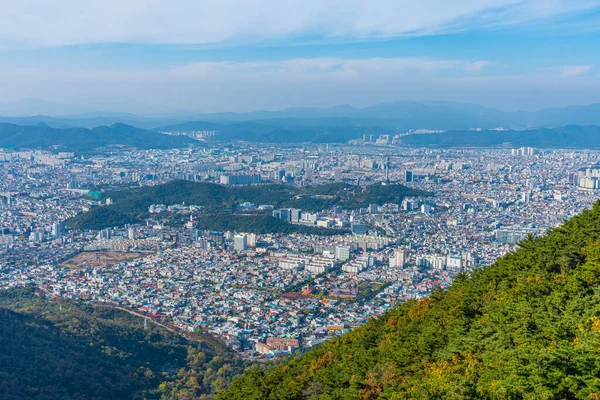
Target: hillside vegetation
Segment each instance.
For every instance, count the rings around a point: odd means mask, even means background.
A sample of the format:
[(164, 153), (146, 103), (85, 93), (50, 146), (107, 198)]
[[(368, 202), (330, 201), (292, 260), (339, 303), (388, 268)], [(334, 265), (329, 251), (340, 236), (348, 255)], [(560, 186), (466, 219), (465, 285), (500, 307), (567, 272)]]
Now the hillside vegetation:
[(252, 400), (271, 399), (505, 399), (600, 399), (600, 203), (542, 238), (524, 240), (517, 251), (501, 258), (492, 266), (458, 277), (447, 291), (438, 290), (422, 300), (408, 302), (338, 339), (332, 340), (281, 366), (266, 371), (253, 367), (218, 398)]
[(212, 230), (224, 232), (228, 231), (251, 232), (258, 234), (278, 233), (289, 234), (295, 233), (302, 234), (327, 236), (336, 235), (349, 232), (349, 229), (334, 229), (294, 224), (289, 223), (271, 216), (263, 214), (255, 215), (237, 215), (229, 213), (219, 213), (211, 215), (202, 215), (196, 219), (197, 223), (196, 228), (203, 230)]
[(227, 384), (242, 365), (225, 347), (207, 336), (195, 333), (190, 340), (149, 323), (145, 330), (142, 318), (103, 305), (90, 305), (63, 300), (59, 302), (48, 301), (34, 294), (32, 289), (0, 290), (0, 396), (3, 400), (22, 399), (54, 400), (85, 399), (119, 399), (200, 398)]

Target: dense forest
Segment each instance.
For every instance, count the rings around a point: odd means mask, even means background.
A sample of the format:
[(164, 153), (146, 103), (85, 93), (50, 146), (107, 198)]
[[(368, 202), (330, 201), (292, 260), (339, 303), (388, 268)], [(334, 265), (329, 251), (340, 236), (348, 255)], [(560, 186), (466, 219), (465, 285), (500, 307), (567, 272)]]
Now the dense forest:
[(251, 368), (217, 398), (224, 400), (302, 399), (600, 399), (600, 202), (592, 208), (541, 238), (530, 237), (522, 242), (518, 250), (501, 258), (494, 265), (458, 277), (448, 290), (435, 290), (428, 298), (407, 302), (340, 338), (330, 341), (283, 365), (269, 369)]
[[(67, 226), (80, 229), (100, 229), (132, 223), (139, 223), (152, 216), (148, 211), (148, 207), (153, 204), (182, 204), (202, 206), (202, 214), (211, 216), (218, 213), (228, 212), (232, 214), (241, 203), (250, 202), (258, 205), (267, 203), (276, 207), (300, 208), (305, 211), (318, 211), (338, 205), (349, 209), (368, 206), (369, 204), (400, 203), (405, 196), (427, 196), (429, 193), (409, 188), (399, 184), (385, 185), (378, 183), (364, 187), (360, 187), (341, 183), (301, 188), (278, 184), (250, 186), (237, 186), (231, 187), (209, 183), (199, 183), (188, 181), (176, 180), (164, 184), (110, 192), (103, 194), (113, 200), (113, 204), (92, 209), (69, 220)], [(293, 232), (305, 232), (307, 227), (278, 224), (263, 216), (245, 224), (255, 227), (257, 233), (270, 232), (288, 233)], [(204, 218), (204, 229), (220, 230), (223, 223), (223, 219)]]
[(32, 288), (0, 291), (0, 398), (8, 400), (15, 399), (156, 399), (213, 397), (209, 394), (226, 386), (232, 377), (243, 369), (243, 364), (224, 346), (207, 336), (197, 333), (186, 338), (150, 323), (144, 328), (143, 318), (106, 306), (77, 303), (68, 300), (50, 301), (37, 295)]

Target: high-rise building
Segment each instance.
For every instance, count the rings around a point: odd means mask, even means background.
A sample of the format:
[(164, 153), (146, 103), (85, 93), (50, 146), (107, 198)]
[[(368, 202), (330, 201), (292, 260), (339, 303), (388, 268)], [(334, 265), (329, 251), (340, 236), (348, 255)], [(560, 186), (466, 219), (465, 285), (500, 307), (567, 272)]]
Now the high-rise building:
[(293, 222), (299, 222), (301, 218), (301, 210), (299, 209), (291, 209), (289, 210), (290, 216), (290, 221)]
[(237, 251), (245, 251), (247, 248), (247, 236), (244, 234), (238, 234), (233, 237), (234, 244), (234, 250)]
[(61, 236), (63, 232), (64, 228), (64, 223), (62, 222), (57, 222), (52, 225), (52, 236), (55, 238), (57, 238)]
[(341, 182), (342, 180), (342, 170), (338, 168), (337, 167), (334, 171), (334, 178), (335, 182)]
[(463, 266), (469, 268), (469, 267), (473, 267), (479, 264), (479, 262), (478, 258), (474, 253), (470, 252), (463, 252), (462, 257)]
[(247, 246), (251, 248), (256, 247), (257, 235), (253, 233), (251, 233), (247, 235)]
[(350, 257), (351, 251), (351, 247), (349, 246), (336, 246), (335, 249), (335, 257), (337, 260), (344, 261), (349, 259)]
[(512, 149), (510, 153), (514, 156), (531, 156), (536, 154), (537, 152), (536, 148), (530, 147), (522, 147), (518, 149)]
[(405, 173), (405, 182), (413, 182), (413, 172), (408, 170), (406, 170)]
[(316, 213), (302, 212), (301, 215), (301, 220), (314, 223), (316, 222), (318, 218), (318, 214)]
[(446, 263), (446, 267), (450, 269), (456, 270), (460, 270), (461, 269), (463, 265), (463, 261), (461, 255), (448, 255), (447, 258)]
[(306, 169), (305, 174), (305, 179), (310, 181), (311, 180), (313, 179), (314, 172), (312, 168), (310, 167)]
[(407, 263), (407, 252), (401, 249), (399, 249), (395, 251), (394, 255), (395, 261), (395, 265), (399, 267), (404, 267)]
[(511, 228), (503, 228), (496, 230), (495, 235), (497, 240), (503, 243), (511, 244), (515, 244), (523, 240), (529, 235), (535, 235), (537, 232), (537, 230), (532, 228), (513, 227)]
[(389, 183), (389, 158), (386, 158), (385, 171), (385, 181)]
[(257, 174), (242, 174), (238, 175), (221, 175), (219, 179), (220, 184), (225, 185), (254, 185), (262, 183), (262, 179), (261, 175)]
[(287, 222), (299, 222), (302, 218), (302, 214), (303, 216), (302, 210), (298, 209), (280, 209), (272, 211), (272, 216)]
[(209, 249), (210, 245), (210, 243), (206, 238), (199, 236), (196, 238), (197, 244), (197, 245), (199, 248), (204, 250)]
[(216, 245), (220, 245), (224, 243), (225, 237), (224, 233), (222, 232), (210, 231), (208, 234), (208, 238), (209, 240), (214, 242)]
[(287, 222), (291, 222), (291, 214), (289, 209), (281, 209), (280, 212), (280, 219), (281, 219)]
[(379, 145), (386, 145), (390, 143), (390, 136), (385, 134), (384, 135), (380, 135), (378, 139), (376, 139), (376, 144)]
[(37, 242), (42, 242), (44, 238), (44, 236), (43, 232), (39, 230), (34, 230), (36, 231), (31, 232), (30, 237), (30, 241)]
[(446, 265), (446, 256), (434, 254), (431, 254), (423, 256), (417, 257), (417, 265), (424, 268), (428, 269), (432, 268), (436, 270), (441, 270), (445, 269)]
[(353, 223), (351, 226), (351, 230), (353, 234), (357, 234), (362, 235), (367, 233), (367, 225), (362, 223)]

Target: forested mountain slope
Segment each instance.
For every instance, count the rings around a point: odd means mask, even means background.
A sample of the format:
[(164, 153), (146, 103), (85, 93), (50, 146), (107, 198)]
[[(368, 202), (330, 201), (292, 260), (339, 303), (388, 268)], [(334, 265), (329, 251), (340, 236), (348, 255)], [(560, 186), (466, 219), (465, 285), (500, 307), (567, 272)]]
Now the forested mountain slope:
[(600, 203), (593, 208), (567, 222), (544, 237), (524, 241), (519, 250), (500, 259), (493, 266), (459, 277), (447, 291), (436, 291), (427, 298), (406, 303), (339, 339), (328, 342), (285, 364), (265, 372), (255, 366), (233, 383), (220, 399), (492, 399), (600, 399)]
[(190, 335), (190, 340), (148, 322), (146, 329), (142, 318), (107, 306), (87, 304), (65, 300), (49, 301), (35, 294), (32, 288), (0, 291), (0, 400), (23, 399), (51, 400), (132, 399), (185, 399), (209, 397), (211, 392), (224, 386), (242, 365), (227, 348), (209, 337), (201, 334)]

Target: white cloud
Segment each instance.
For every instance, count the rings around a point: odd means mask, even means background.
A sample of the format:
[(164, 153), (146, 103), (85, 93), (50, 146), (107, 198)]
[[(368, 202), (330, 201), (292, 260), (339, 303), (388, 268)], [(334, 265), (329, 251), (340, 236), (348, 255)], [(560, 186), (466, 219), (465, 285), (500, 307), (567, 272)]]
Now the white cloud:
[(573, 66), (564, 66), (559, 68), (559, 71), (562, 76), (570, 77), (579, 76), (588, 73), (592, 68), (591, 66), (587, 65), (575, 65)]
[(465, 67), (466, 71), (477, 72), (481, 71), (485, 68), (493, 64), (492, 62), (483, 60), (482, 61), (478, 61), (470, 63), (468, 63)]
[(483, 60), (475, 61), (420, 58), (358, 58), (350, 59), (328, 57), (324, 58), (304, 58), (270, 61), (244, 62), (202, 62), (194, 63), (178, 68), (174, 68), (169, 71), (176, 73), (207, 73), (211, 72), (220, 73), (226, 71), (237, 74), (253, 72), (255, 73), (266, 72), (272, 75), (279, 73), (307, 76), (314, 74), (327, 74), (339, 76), (355, 76), (362, 73), (373, 72), (384, 72), (393, 75), (408, 72), (406, 71), (424, 73), (444, 70), (479, 71), (491, 63)]
[(330, 106), (338, 104), (350, 104), (361, 106), (382, 102), (400, 100), (443, 100), (464, 101), (511, 108), (533, 108), (557, 103), (543, 103), (557, 100), (574, 103), (587, 103), (600, 100), (598, 81), (586, 80), (585, 84), (566, 76), (548, 75), (514, 77), (508, 76), (489, 76), (495, 69), (485, 70), (490, 63), (484, 60), (467, 60), (408, 58), (370, 58), (366, 59), (322, 58), (306, 58), (275, 61), (241, 62), (199, 62), (180, 67), (164, 69), (130, 70), (78, 68), (54, 68), (0, 69), (0, 102), (12, 101), (25, 98), (37, 98), (94, 109), (137, 112), (162, 111), (177, 109), (200, 111), (250, 111), (258, 109), (276, 109), (299, 106)]
[(600, 6), (600, 0), (370, 0), (170, 0), (0, 0), (0, 44), (4, 46), (54, 46), (103, 43), (207, 44), (212, 43), (251, 43), (267, 40), (281, 40), (308, 37), (336, 39), (362, 39), (411, 35), (421, 35), (486, 27), (494, 27), (532, 22), (585, 11)]

